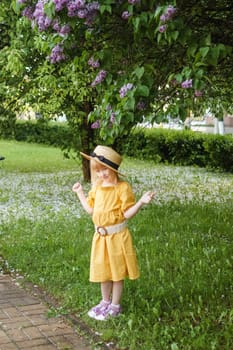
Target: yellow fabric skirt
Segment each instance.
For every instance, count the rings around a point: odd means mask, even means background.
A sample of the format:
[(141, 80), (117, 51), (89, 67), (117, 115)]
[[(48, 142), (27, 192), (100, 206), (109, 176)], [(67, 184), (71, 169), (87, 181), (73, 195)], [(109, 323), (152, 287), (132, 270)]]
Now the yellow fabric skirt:
[(135, 250), (133, 246), (131, 234), (127, 228), (119, 233), (110, 235), (102, 236), (98, 233), (95, 233), (93, 238), (92, 245), (90, 265), (90, 281), (93, 282), (118, 281), (122, 280), (128, 277), (130, 279), (136, 279), (139, 277), (139, 273)]

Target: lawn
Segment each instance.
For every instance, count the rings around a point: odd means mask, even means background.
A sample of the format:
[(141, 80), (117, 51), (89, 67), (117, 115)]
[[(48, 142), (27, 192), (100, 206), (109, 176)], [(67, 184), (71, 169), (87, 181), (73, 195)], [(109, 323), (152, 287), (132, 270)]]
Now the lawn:
[[(102, 342), (115, 345), (116, 349), (173, 350), (233, 350), (233, 281), (232, 277), (233, 259), (232, 245), (233, 241), (233, 175), (213, 172), (193, 167), (178, 167), (157, 165), (132, 159), (124, 159), (122, 169), (131, 183), (138, 198), (146, 189), (155, 189), (158, 195), (151, 205), (144, 207), (129, 223), (137, 252), (141, 275), (137, 281), (126, 281), (122, 304), (124, 312), (119, 318), (106, 322), (99, 323), (88, 318), (86, 314), (89, 308), (98, 302), (100, 297), (98, 285), (89, 283), (89, 258), (93, 229), (90, 218), (85, 214), (71, 189), (74, 182), (82, 179), (80, 161), (64, 159), (61, 151), (55, 148), (30, 144), (0, 141), (0, 153), (7, 158), (0, 165), (0, 192), (1, 196), (0, 211), (0, 255), (4, 257), (4, 269), (9, 270), (43, 288), (60, 300), (60, 306), (56, 313), (75, 313), (93, 332), (99, 334)], [(93, 349), (101, 349), (101, 342), (93, 345)], [(84, 188), (88, 191), (89, 185), (85, 183)]]

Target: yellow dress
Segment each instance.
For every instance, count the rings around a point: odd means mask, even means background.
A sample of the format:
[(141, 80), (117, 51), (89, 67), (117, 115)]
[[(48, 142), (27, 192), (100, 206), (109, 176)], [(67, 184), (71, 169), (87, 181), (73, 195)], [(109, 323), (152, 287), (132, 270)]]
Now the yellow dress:
[[(136, 255), (133, 245), (132, 238), (128, 228), (126, 227), (120, 232), (114, 234), (103, 236), (96, 232), (95, 232), (92, 243), (90, 266), (90, 281), (93, 282), (118, 281), (125, 279), (127, 277), (130, 279), (135, 279), (139, 277), (139, 274)], [(135, 204), (135, 198), (130, 185), (124, 181), (119, 181), (116, 185), (105, 187), (99, 185), (95, 187), (89, 192), (87, 200), (89, 204), (93, 209), (93, 221), (96, 226), (108, 226), (118, 224), (125, 220), (123, 212)]]

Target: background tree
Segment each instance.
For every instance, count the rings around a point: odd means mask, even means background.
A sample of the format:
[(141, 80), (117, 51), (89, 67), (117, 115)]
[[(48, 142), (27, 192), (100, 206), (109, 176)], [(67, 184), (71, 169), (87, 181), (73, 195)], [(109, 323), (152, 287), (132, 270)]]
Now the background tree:
[[(38, 109), (45, 115), (63, 112), (67, 115), (68, 121), (81, 141), (83, 150), (89, 152), (93, 145), (99, 138), (106, 144), (120, 145), (119, 138), (126, 137), (132, 127), (145, 118), (150, 121), (158, 121), (166, 115), (183, 119), (187, 117), (190, 110), (197, 115), (205, 112), (208, 107), (220, 118), (224, 111), (232, 108), (232, 92), (230, 87), (232, 83), (232, 36), (230, 29), (232, 22), (230, 1), (172, 1), (169, 5), (166, 1), (144, 0), (102, 0), (98, 2), (79, 0), (17, 0), (12, 1), (12, 6), (20, 16), (16, 19), (12, 13), (13, 24), (18, 24), (15, 29), (11, 21), (11, 29), (16, 38), (11, 43), (11, 53), (17, 49), (17, 55), (12, 55), (11, 68), (20, 70), (19, 81), (16, 87), (21, 93), (16, 101), (22, 105), (28, 103)], [(29, 31), (32, 24), (34, 29)]]

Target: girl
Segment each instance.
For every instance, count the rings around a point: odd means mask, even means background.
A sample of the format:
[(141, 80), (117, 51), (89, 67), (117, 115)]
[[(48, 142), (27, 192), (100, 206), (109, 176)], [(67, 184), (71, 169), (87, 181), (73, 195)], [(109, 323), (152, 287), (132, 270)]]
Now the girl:
[(95, 232), (92, 243), (90, 267), (90, 282), (100, 282), (102, 299), (100, 303), (87, 312), (89, 316), (97, 320), (105, 320), (111, 317), (115, 317), (121, 313), (121, 308), (120, 303), (123, 290), (123, 282), (126, 277), (133, 280), (138, 278), (139, 274), (135, 251), (133, 245), (131, 235), (127, 227), (127, 220), (134, 216), (144, 204), (148, 203), (154, 198), (155, 192), (147, 192), (136, 202), (130, 185), (125, 181), (120, 180), (119, 175), (121, 175), (118, 170), (122, 160), (121, 156), (111, 148), (98, 145), (90, 156), (84, 153), (80, 152), (82, 156), (90, 160), (92, 188), (86, 198), (81, 185), (78, 181), (72, 189), (77, 195), (85, 211), (91, 215), (95, 226)]

